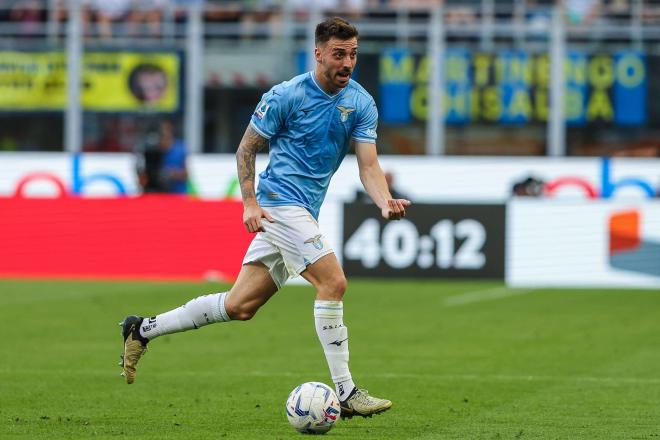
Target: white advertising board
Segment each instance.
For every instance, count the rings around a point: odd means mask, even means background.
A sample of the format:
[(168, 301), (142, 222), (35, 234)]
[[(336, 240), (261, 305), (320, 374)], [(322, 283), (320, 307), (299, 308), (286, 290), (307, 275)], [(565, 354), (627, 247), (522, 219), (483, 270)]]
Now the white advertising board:
[(70, 194), (97, 197), (115, 197), (123, 192), (128, 195), (137, 194), (138, 188), (135, 156), (130, 154), (104, 153), (90, 153), (77, 156), (64, 153), (0, 153), (0, 197), (9, 197), (20, 195), (27, 197), (58, 197)]
[[(436, 157), (382, 156), (380, 160), (383, 169), (394, 173), (395, 187), (414, 201), (431, 203), (436, 202), (483, 203), (504, 202), (510, 197), (513, 184), (526, 178), (532, 176), (555, 185), (553, 197), (577, 199), (585, 199), (589, 191), (598, 196), (611, 194), (613, 198), (633, 198), (638, 200), (648, 198), (660, 186), (660, 159), (644, 159), (618, 158), (607, 161), (600, 158), (554, 158), (469, 157)], [(190, 163), (192, 175), (199, 194), (204, 197), (221, 197), (233, 191), (237, 195), (235, 160), (234, 155), (206, 155), (192, 157)], [(348, 155), (333, 178), (328, 195), (328, 200), (352, 201), (361, 185), (355, 156)], [(258, 157), (257, 173), (265, 168), (266, 157)]]
[[(658, 189), (660, 182), (660, 159), (617, 158), (606, 161), (600, 158), (560, 158), (462, 157), (436, 157), (384, 156), (379, 159), (384, 170), (392, 172), (395, 178), (395, 187), (414, 201), (430, 203), (500, 203), (509, 200), (513, 184), (531, 175), (553, 185), (553, 198), (584, 199), (587, 193), (619, 199), (645, 199)], [(57, 193), (56, 180), (61, 182), (69, 191), (85, 196), (110, 196), (118, 193), (120, 186), (129, 195), (138, 194), (135, 156), (128, 154), (82, 154), (76, 166), (76, 156), (64, 153), (0, 153), (0, 197), (13, 196), (21, 182), (36, 173), (48, 175), (52, 178), (32, 178), (24, 187), (24, 196), (52, 196)], [(191, 155), (188, 161), (191, 180), (199, 195), (204, 198), (240, 197), (236, 173), (235, 156), (230, 154), (220, 155)], [(334, 176), (327, 197), (328, 201), (351, 201), (361, 186), (355, 156), (348, 156)], [(257, 161), (257, 174), (268, 164), (266, 155), (259, 155)]]
[(526, 200), (518, 199), (507, 204), (506, 283), (513, 287), (546, 286), (652, 287), (660, 288), (660, 201), (637, 203), (610, 201), (571, 202), (552, 200)]

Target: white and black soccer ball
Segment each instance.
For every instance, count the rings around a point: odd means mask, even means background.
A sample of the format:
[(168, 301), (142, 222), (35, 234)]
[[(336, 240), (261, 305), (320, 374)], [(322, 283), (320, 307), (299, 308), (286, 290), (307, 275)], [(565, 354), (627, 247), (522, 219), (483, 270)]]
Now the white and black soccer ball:
[(329, 431), (334, 425), (340, 414), (340, 407), (338, 399), (333, 389), (323, 383), (317, 382), (306, 382), (295, 388), (290, 394), (286, 403), (286, 412), (289, 423), (297, 430), (302, 433), (309, 434), (323, 434)]

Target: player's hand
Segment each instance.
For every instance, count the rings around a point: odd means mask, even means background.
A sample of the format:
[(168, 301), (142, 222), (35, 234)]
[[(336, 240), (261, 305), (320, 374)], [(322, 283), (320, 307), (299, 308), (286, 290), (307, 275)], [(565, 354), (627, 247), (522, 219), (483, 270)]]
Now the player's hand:
[(274, 220), (268, 212), (262, 208), (257, 204), (252, 204), (244, 207), (243, 222), (248, 232), (253, 233), (260, 232), (264, 232), (263, 224), (261, 219), (264, 218), (273, 224)]
[(405, 208), (411, 205), (412, 203), (411, 201), (404, 199), (388, 199), (387, 202), (387, 206), (383, 207), (381, 211), (383, 218), (390, 220), (399, 220), (404, 217), (405, 217), (406, 213)]

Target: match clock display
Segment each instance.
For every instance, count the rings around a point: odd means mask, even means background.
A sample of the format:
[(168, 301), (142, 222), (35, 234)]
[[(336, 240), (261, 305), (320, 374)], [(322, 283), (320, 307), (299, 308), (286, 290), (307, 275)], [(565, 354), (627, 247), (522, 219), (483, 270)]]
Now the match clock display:
[(352, 203), (344, 205), (343, 226), (343, 265), (347, 275), (390, 277), (455, 277), (504, 278), (505, 220), (505, 205), (415, 204), (409, 209), (405, 218), (398, 221), (387, 221), (379, 217), (379, 210), (371, 203)]

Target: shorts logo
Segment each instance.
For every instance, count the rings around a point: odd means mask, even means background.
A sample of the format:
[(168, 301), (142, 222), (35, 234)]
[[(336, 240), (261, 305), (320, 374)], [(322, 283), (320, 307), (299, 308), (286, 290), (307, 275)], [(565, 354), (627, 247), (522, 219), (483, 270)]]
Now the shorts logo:
[(264, 101), (262, 101), (258, 106), (254, 114), (258, 119), (263, 119), (265, 116), (269, 108), (269, 105)]
[(348, 108), (341, 106), (336, 106), (336, 107), (341, 113), (340, 118), (341, 122), (346, 122), (348, 119), (350, 113), (355, 111), (355, 109), (353, 108)]
[(319, 250), (323, 249), (323, 243), (321, 239), (323, 235), (319, 234), (314, 237), (307, 240), (303, 243), (311, 243), (315, 248)]

